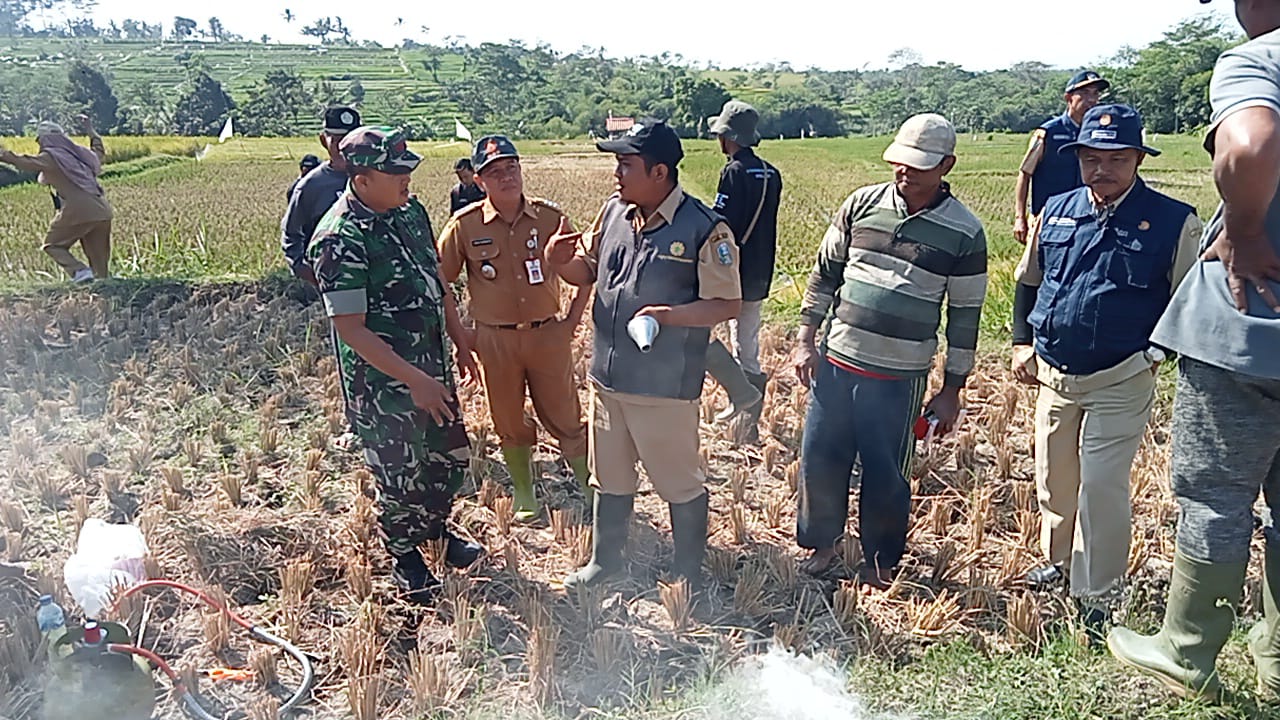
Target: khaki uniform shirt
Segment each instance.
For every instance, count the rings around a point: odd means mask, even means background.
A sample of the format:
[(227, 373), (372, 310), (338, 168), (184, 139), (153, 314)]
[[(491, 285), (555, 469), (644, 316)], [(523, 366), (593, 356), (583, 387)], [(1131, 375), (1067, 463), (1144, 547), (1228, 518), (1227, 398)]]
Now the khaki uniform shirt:
[[(470, 300), (467, 309), (476, 322), (488, 325), (512, 325), (546, 320), (559, 316), (562, 280), (549, 266), (544, 255), (547, 242), (555, 233), (564, 214), (554, 203), (540, 198), (526, 198), (513, 225), (503, 219), (490, 200), (486, 198), (465, 208), (450, 219), (442, 232), (439, 243), (440, 268), (443, 279), (450, 283), (456, 281), (465, 269)], [(542, 283), (531, 282), (528, 263), (536, 260), (542, 275)]]
[(1027, 151), (1020, 165), (1020, 171), (1028, 175), (1033, 175), (1043, 157), (1045, 149), (1044, 144), (1046, 133), (1044, 129), (1037, 128), (1032, 134)]
[[(700, 298), (705, 300), (712, 299), (739, 300), (742, 296), (738, 254), (739, 250), (728, 225), (722, 221), (717, 223), (698, 254), (698, 277)], [(634, 204), (628, 210), (634, 226), (638, 232), (657, 229), (673, 219), (686, 194), (678, 185), (648, 218), (643, 218)], [(600, 234), (603, 217), (603, 206), (591, 227), (583, 236), (584, 246), (578, 253), (587, 263), (594, 274), (598, 274), (598, 251), (597, 240)], [(726, 264), (716, 258), (716, 248), (727, 238), (732, 255), (732, 262)]]

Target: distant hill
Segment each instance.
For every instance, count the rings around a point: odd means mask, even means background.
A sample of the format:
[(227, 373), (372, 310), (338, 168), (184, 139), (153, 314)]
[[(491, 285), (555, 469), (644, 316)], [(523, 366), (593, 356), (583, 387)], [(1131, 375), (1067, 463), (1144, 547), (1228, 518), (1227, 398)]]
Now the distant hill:
[[(465, 120), (468, 115), (446, 96), (444, 84), (464, 78), (467, 58), (463, 53), (419, 46), (409, 48), (335, 44), (315, 45), (245, 42), (160, 41), (16, 37), (0, 39), (0, 66), (57, 68), (70, 59), (81, 59), (108, 71), (117, 96), (128, 97), (140, 85), (149, 84), (165, 95), (173, 95), (187, 75), (180, 58), (186, 55), (199, 55), (213, 77), (222, 83), (238, 104), (244, 102), (252, 86), (271, 70), (289, 70), (308, 82), (327, 81), (340, 93), (357, 79), (366, 93), (365, 109), (370, 120), (376, 120), (379, 101), (392, 95), (405, 103), (405, 113), (424, 120), (439, 128), (450, 127), (454, 117)], [(804, 83), (803, 73), (721, 70), (691, 73), (716, 80), (731, 92), (757, 103), (775, 87), (797, 87)]]
[(124, 97), (137, 86), (149, 83), (165, 94), (174, 93), (185, 77), (185, 70), (177, 58), (185, 53), (199, 54), (215, 79), (219, 80), (238, 103), (244, 100), (251, 86), (259, 81), (269, 70), (282, 69), (297, 73), (307, 81), (329, 81), (340, 91), (357, 78), (370, 99), (388, 93), (401, 97), (413, 114), (439, 125), (460, 116), (457, 105), (444, 97), (441, 83), (461, 75), (463, 56), (447, 52), (436, 54), (440, 64), (434, 76), (424, 63), (434, 55), (427, 50), (348, 45), (317, 46), (231, 42), (120, 41), (96, 39), (28, 38), (0, 38), (0, 63), (21, 66), (59, 66), (70, 58), (80, 58), (109, 71), (116, 94)]

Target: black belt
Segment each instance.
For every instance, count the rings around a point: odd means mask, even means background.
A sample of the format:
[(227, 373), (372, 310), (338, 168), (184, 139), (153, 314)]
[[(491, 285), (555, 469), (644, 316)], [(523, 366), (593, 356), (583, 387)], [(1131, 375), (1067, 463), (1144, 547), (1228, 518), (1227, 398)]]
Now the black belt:
[(498, 329), (507, 330), (522, 330), (535, 329), (542, 326), (556, 321), (558, 318), (552, 317), (541, 320), (511, 324), (499, 324), (490, 326)]

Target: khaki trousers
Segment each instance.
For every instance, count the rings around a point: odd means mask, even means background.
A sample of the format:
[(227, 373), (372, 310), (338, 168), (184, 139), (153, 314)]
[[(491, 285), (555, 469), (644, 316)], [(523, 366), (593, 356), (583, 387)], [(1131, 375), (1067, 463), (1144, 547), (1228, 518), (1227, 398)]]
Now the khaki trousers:
[(1090, 375), (1066, 375), (1037, 358), (1037, 378), (1040, 384), (1035, 419), (1035, 474), (1041, 517), (1041, 547), (1051, 563), (1070, 563), (1070, 593), (1075, 597), (1108, 605), (1117, 593), (1127, 569), (1130, 539), (1130, 507), (1129, 484), (1131, 468), (1153, 405), (1155, 377), (1145, 353), (1138, 353), (1113, 367)]
[(564, 321), (554, 321), (532, 329), (518, 330), (478, 325), (475, 349), (480, 361), (482, 377), (489, 403), (491, 416), (502, 447), (533, 447), (537, 441), (537, 428), (525, 413), (526, 387), (539, 420), (558, 443), (561, 453), (569, 460), (587, 455), (587, 432), (582, 416), (574, 374), (571, 344), (573, 329)]
[(70, 253), (69, 249), (79, 241), (95, 277), (100, 278), (107, 278), (110, 252), (111, 219), (78, 223), (63, 223), (60, 218), (54, 221), (48, 232), (42, 249), (71, 276), (87, 267)]
[(590, 399), (592, 420), (589, 436), (591, 483), (596, 490), (609, 495), (630, 495), (636, 492), (639, 480), (636, 463), (641, 461), (657, 494), (668, 503), (683, 504), (703, 495), (705, 475), (702, 469), (699, 440), (700, 402), (660, 398), (613, 392), (593, 385)]

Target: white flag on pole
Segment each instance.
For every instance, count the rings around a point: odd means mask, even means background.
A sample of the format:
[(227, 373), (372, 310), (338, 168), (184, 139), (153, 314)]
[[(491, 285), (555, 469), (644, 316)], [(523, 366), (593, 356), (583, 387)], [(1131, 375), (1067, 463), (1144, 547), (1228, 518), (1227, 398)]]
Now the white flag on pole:
[(472, 136), (469, 130), (459, 121), (455, 118), (455, 138), (470, 141), (472, 140)]
[(228, 117), (218, 137), (219, 143), (223, 143), (232, 137), (234, 133), (232, 117)]

